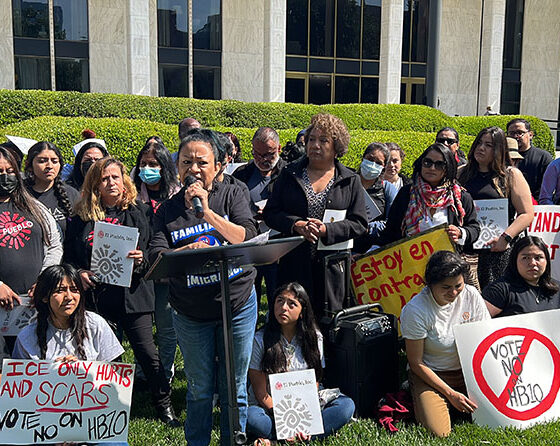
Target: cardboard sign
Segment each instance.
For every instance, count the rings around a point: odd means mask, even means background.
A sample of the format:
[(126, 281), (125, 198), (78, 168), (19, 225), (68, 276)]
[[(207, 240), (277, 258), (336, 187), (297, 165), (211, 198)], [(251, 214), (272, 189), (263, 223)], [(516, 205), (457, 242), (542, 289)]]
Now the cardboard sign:
[(91, 270), (99, 276), (101, 282), (119, 286), (130, 287), (134, 263), (133, 259), (127, 257), (129, 251), (136, 250), (139, 233), (137, 228), (117, 225), (104, 222), (96, 222), (94, 228), (94, 234), (91, 263)]
[(502, 199), (476, 200), (474, 202), (477, 214), (477, 220), (480, 225), (480, 235), (473, 245), (473, 249), (491, 249), (487, 243), (494, 238), (499, 236), (508, 228), (508, 199)]
[(0, 389), (0, 442), (11, 444), (59, 443), (67, 441), (90, 442), (127, 441), (134, 372), (134, 365), (128, 364), (85, 361), (66, 363), (37, 360), (18, 360), (4, 359), (3, 364), (3, 371)]
[(512, 426), (520, 428), (526, 428), (538, 423), (552, 420), (560, 416), (560, 403), (556, 400), (560, 389), (560, 335), (557, 328), (560, 315), (560, 310), (551, 310), (494, 319), (456, 326), (454, 330), (458, 350), (469, 396), (478, 406), (472, 417), (477, 424), (493, 427)]
[(273, 405), (276, 432), (278, 440), (292, 438), (299, 432), (311, 435), (322, 434), (324, 431), (314, 369), (303, 370), (269, 375), (269, 380)]
[(352, 285), (359, 304), (380, 303), (385, 312), (399, 316), (404, 305), (424, 287), (424, 276), (426, 265), (432, 253), (441, 250), (455, 251), (446, 231), (447, 226), (443, 225), (408, 239), (402, 239), (388, 246), (383, 247), (354, 262), (351, 267)]
[(548, 247), (551, 259), (551, 274), (554, 279), (560, 280), (560, 206), (549, 205), (543, 206), (534, 206), (534, 218), (528, 229), (528, 235), (540, 237)]
[(4, 336), (17, 336), (22, 329), (36, 320), (36, 310), (31, 305), (32, 299), (27, 295), (20, 295), (21, 305), (17, 305), (17, 302), (14, 301), (14, 306), (12, 310), (7, 310), (3, 308), (0, 308), (0, 334)]

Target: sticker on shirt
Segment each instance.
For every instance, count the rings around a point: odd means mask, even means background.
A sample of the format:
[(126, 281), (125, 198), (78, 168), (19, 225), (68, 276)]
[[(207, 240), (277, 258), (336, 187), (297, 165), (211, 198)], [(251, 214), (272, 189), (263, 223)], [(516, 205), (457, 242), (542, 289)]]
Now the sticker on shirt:
[(12, 214), (8, 211), (5, 211), (0, 214), (0, 247), (3, 247), (17, 250), (25, 246), (25, 244), (31, 239), (31, 229), (33, 226), (33, 222), (29, 220), (17, 213)]
[[(170, 232), (172, 242), (174, 245), (183, 240), (200, 235), (208, 233), (216, 229), (209, 223), (205, 222), (205, 223), (198, 224), (173, 231)], [(222, 217), (227, 221), (229, 221), (228, 214)]]
[(201, 242), (206, 244), (209, 246), (221, 246), (221, 242), (215, 237), (210, 235), (203, 235), (195, 240), (195, 242)]
[[(203, 275), (186, 275), (186, 284), (187, 288), (191, 288), (217, 284), (220, 282), (220, 273), (213, 273), (215, 274)], [(243, 272), (243, 268), (230, 268), (228, 271), (228, 279), (230, 280), (235, 277), (239, 276)]]

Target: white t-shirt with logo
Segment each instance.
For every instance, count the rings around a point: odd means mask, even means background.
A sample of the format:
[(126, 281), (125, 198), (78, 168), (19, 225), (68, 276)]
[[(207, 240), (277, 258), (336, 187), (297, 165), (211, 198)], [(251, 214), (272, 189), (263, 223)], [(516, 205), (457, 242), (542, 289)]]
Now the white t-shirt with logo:
[(414, 340), (424, 339), (424, 346), (423, 363), (434, 371), (448, 371), (461, 369), (460, 362), (455, 342), (453, 327), (460, 324), (482, 320), (491, 319), (481, 294), (472, 286), (466, 284), (464, 289), (454, 302), (441, 306), (437, 304), (428, 286), (425, 288), (404, 306), (400, 318), (402, 335), (405, 339)]

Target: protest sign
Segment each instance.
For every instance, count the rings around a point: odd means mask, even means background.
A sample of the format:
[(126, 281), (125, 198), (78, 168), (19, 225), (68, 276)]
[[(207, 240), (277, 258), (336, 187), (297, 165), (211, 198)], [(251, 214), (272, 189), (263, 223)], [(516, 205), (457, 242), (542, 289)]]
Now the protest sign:
[(560, 403), (556, 400), (560, 389), (560, 335), (557, 329), (560, 310), (551, 310), (488, 320), (455, 326), (454, 333), (469, 396), (478, 406), (473, 415), (474, 422), (492, 427), (510, 426), (526, 428), (536, 423), (548, 421), (560, 417)]
[(134, 372), (134, 365), (129, 364), (83, 361), (67, 363), (38, 360), (26, 360), (4, 359), (0, 395), (0, 443), (5, 444), (59, 443), (67, 441), (87, 442), (127, 441)]
[(535, 214), (532, 222), (528, 229), (528, 235), (537, 236), (542, 239), (549, 249), (551, 260), (551, 274), (554, 279), (560, 280), (560, 251), (558, 250), (560, 247), (560, 206), (548, 205), (544, 206), (534, 206), (534, 210)]
[(19, 306), (14, 300), (14, 306), (11, 310), (0, 308), (0, 334), (4, 336), (17, 336), (22, 329), (36, 320), (36, 310), (31, 305), (31, 298), (27, 295), (20, 295), (21, 303)]
[[(342, 210), (326, 209), (323, 216), (323, 223), (331, 223), (340, 221), (344, 220), (346, 214), (346, 210)], [(337, 243), (330, 245), (324, 245), (320, 237), (317, 246), (317, 250), (342, 250), (351, 249), (353, 246), (353, 239)]]
[(94, 234), (91, 263), (91, 270), (100, 277), (101, 282), (126, 287), (130, 287), (133, 268), (133, 259), (127, 257), (129, 251), (136, 249), (138, 238), (138, 229), (130, 227), (117, 225), (104, 222), (96, 222), (94, 228)]
[(499, 236), (505, 231), (508, 226), (508, 198), (503, 199), (475, 200), (474, 202), (477, 214), (477, 220), (480, 225), (480, 235), (473, 245), (473, 249), (491, 249), (487, 243), (494, 238)]
[(368, 222), (372, 222), (373, 221), (380, 215), (381, 215), (381, 211), (377, 205), (370, 196), (364, 188), (364, 193), (366, 212), (368, 218)]
[(303, 370), (269, 375), (269, 380), (273, 405), (276, 433), (279, 440), (291, 438), (300, 432), (310, 435), (322, 434), (324, 432), (315, 373), (314, 369)]
[(404, 305), (424, 287), (424, 279), (425, 267), (432, 253), (441, 250), (455, 251), (446, 231), (446, 226), (440, 226), (431, 230), (410, 238), (400, 240), (395, 243), (372, 252), (352, 264), (351, 269), (352, 285), (359, 304), (376, 303), (381, 304), (385, 312), (399, 316)]

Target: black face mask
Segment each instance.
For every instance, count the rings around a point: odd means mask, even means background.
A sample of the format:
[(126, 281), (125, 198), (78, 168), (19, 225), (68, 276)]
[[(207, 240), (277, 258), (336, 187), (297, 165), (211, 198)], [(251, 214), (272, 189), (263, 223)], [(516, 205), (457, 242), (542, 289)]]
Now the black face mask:
[(94, 163), (93, 161), (86, 161), (81, 164), (81, 171), (84, 177), (85, 177), (87, 173), (90, 168)]
[(8, 196), (12, 194), (16, 188), (18, 183), (16, 174), (10, 174), (4, 173), (0, 175), (0, 197), (4, 197)]

